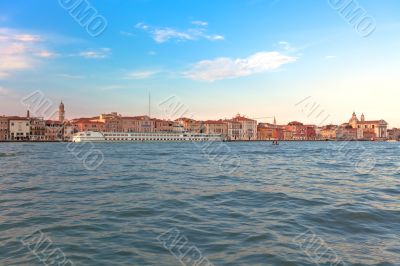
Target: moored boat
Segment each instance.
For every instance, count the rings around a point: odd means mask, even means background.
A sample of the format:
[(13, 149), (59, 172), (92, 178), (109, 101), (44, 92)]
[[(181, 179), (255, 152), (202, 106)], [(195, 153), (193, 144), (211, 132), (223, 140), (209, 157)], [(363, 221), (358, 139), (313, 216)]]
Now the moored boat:
[(131, 132), (127, 133), (123, 132), (98, 132), (89, 131), (85, 132), (79, 132), (75, 134), (72, 138), (72, 142), (193, 142), (216, 141), (223, 141), (222, 135), (216, 134), (191, 133), (185, 132), (160, 132), (138, 133)]

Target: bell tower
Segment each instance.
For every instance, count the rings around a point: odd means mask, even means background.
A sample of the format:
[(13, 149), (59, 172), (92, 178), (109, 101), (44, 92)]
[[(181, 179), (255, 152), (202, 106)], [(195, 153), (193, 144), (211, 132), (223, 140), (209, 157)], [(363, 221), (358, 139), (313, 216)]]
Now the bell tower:
[(61, 101), (60, 105), (59, 106), (59, 122), (63, 123), (65, 118), (65, 111), (63, 102)]

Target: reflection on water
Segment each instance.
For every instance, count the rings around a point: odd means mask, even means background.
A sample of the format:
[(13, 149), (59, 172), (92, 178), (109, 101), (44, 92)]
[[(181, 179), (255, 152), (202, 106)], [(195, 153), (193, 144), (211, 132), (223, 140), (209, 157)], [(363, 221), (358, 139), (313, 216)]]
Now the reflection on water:
[[(0, 144), (0, 265), (42, 265), (19, 240), (38, 230), (50, 238), (54, 246), (60, 248), (75, 265), (179, 265), (179, 259), (156, 238), (174, 227), (208, 260), (214, 265), (328, 265), (334, 261), (323, 256), (315, 263), (315, 253), (293, 241), (309, 231), (347, 265), (400, 265), (400, 177), (399, 166), (400, 148), (394, 143), (348, 143), (346, 148), (351, 151), (351, 156), (343, 155), (338, 143), (293, 143), (273, 146), (269, 143), (227, 143), (234, 154), (240, 156), (240, 166), (234, 173), (224, 172), (191, 143), (174, 143), (96, 144), (96, 148), (104, 153), (104, 163), (94, 171), (89, 171), (68, 151), (64, 143), (32, 144)], [(363, 172), (356, 167), (370, 167), (369, 171)]]

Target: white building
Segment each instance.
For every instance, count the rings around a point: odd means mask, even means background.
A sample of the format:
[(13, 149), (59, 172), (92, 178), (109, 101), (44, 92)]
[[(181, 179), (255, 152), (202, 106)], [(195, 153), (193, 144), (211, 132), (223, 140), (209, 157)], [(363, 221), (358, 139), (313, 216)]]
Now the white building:
[(30, 134), (30, 123), (29, 119), (25, 118), (11, 118), (9, 121), (9, 128), (10, 140), (29, 140)]
[(238, 122), (241, 124), (240, 137), (239, 139), (242, 140), (257, 140), (257, 121), (255, 120), (250, 119), (243, 116), (239, 116), (241, 115), (239, 114), (234, 118), (232, 119), (233, 121)]

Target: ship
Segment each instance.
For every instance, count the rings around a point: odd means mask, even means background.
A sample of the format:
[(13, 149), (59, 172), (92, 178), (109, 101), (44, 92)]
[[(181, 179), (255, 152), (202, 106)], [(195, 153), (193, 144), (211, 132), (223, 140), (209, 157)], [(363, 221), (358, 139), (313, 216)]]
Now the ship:
[(72, 142), (195, 142), (218, 141), (224, 141), (223, 135), (219, 134), (207, 134), (201, 133), (179, 132), (148, 132), (144, 133), (126, 132), (100, 132), (87, 131), (83, 132), (79, 132), (73, 135)]

